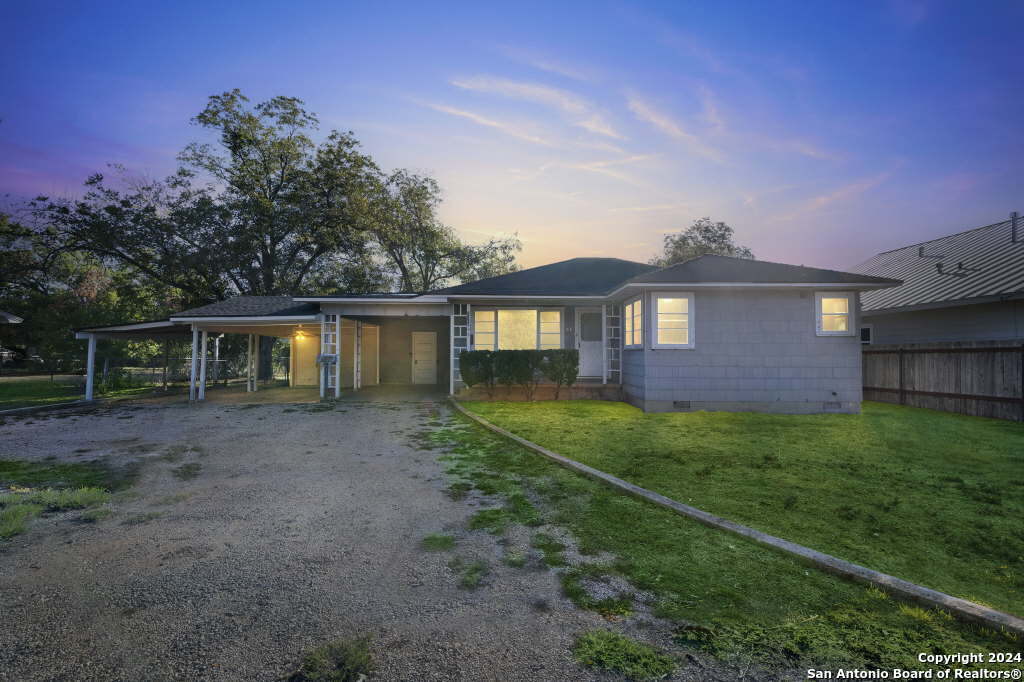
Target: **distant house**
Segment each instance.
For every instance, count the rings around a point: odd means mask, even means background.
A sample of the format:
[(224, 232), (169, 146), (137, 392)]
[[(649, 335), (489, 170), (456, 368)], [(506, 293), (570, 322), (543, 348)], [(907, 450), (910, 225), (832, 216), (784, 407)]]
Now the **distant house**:
[(613, 258), (578, 258), (419, 294), (239, 297), (172, 315), (168, 320), (79, 330), (94, 357), (96, 338), (160, 338), (170, 334), (193, 336), (192, 395), (203, 399), (205, 358), (208, 334), (247, 334), (254, 349), (257, 334), (291, 339), (292, 384), (318, 386), (324, 396), (384, 383), (432, 385), (443, 392), (456, 393), (462, 385), (458, 364), (461, 350), (577, 348), (580, 353), (579, 375), (584, 382), (619, 385), (624, 399), (648, 411), (695, 410), (739, 410), (805, 413), (859, 411), (862, 397), (858, 294), (901, 284), (891, 278), (751, 260), (707, 255), (665, 268)]
[(17, 316), (7, 312), (0, 310), (0, 324), (18, 324), (23, 322), (23, 319)]
[(901, 286), (864, 292), (861, 297), (862, 317), (860, 331), (862, 343), (892, 344), (961, 341), (1024, 340), (1024, 221), (1014, 213), (1008, 220), (920, 243), (881, 253), (851, 268), (854, 273), (904, 280)]

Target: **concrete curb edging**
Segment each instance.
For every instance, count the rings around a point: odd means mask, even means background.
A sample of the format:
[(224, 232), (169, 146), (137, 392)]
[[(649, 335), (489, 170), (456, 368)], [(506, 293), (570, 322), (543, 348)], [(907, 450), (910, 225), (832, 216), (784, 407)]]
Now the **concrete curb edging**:
[(998, 630), (1004, 630), (1019, 636), (1024, 636), (1024, 619), (972, 602), (939, 592), (838, 558), (730, 521), (638, 486), (549, 450), (510, 432), (467, 410), (455, 398), (449, 400), (459, 412), (488, 429), (513, 441), (565, 467), (610, 486), (716, 529), (724, 530), (780, 552), (795, 556), (825, 571), (851, 580), (876, 586), (900, 598), (947, 610), (960, 619)]

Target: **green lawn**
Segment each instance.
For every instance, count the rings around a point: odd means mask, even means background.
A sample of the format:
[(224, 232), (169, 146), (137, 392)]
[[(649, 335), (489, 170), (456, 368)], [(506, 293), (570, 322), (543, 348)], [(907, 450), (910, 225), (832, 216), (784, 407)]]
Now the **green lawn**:
[[(753, 664), (797, 678), (807, 667), (890, 668), (923, 668), (916, 658), (920, 652), (1021, 651), (1021, 639), (955, 621), (949, 614), (898, 602), (881, 592), (814, 569), (793, 558), (705, 526), (612, 489), (573, 472), (459, 417), (444, 427), (424, 435), (425, 448), (443, 447), (451, 497), (459, 499), (471, 488), (498, 497), (499, 507), (480, 510), (468, 525), (502, 535), (511, 524), (536, 526), (547, 523), (569, 530), (581, 551), (595, 564), (573, 566), (561, 555), (564, 547), (541, 529), (533, 532), (532, 548), (543, 553), (545, 563), (560, 572), (565, 595), (582, 608), (592, 609), (613, 619), (630, 614), (631, 600), (620, 596), (597, 600), (584, 592), (580, 580), (605, 574), (622, 576), (638, 589), (653, 595), (656, 615), (678, 623), (677, 642), (687, 647), (697, 647), (741, 667)], [(523, 405), (539, 419), (548, 405)]]
[(624, 403), (593, 401), (525, 403), (473, 402), (465, 406), (496, 424), (562, 454), (672, 498), (772, 534), (926, 586), (1024, 616), (1024, 425), (877, 403), (865, 403), (862, 415), (781, 415), (722, 413), (646, 414)]
[(51, 382), (48, 378), (29, 378), (0, 378), (0, 410), (73, 401), (82, 398), (84, 393), (82, 388), (76, 383), (59, 379)]
[[(9, 378), (0, 378), (0, 410), (39, 406), (80, 400), (84, 398), (84, 378), (80, 377), (73, 379), (61, 378), (51, 381), (47, 378), (31, 378), (11, 377)], [(152, 391), (151, 384), (111, 390), (103, 392), (97, 387), (96, 397), (117, 398), (144, 395)]]

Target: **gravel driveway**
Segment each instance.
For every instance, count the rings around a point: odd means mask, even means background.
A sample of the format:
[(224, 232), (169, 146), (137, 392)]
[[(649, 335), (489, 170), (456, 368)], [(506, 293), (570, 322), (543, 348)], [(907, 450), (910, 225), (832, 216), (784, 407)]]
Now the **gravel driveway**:
[[(103, 458), (115, 465), (139, 462), (139, 481), (113, 505), (115, 516), (94, 525), (76, 521), (74, 515), (43, 517), (26, 533), (0, 545), (0, 602), (3, 606), (0, 679), (34, 680), (281, 679), (293, 671), (303, 650), (338, 637), (372, 634), (379, 680), (513, 680), (606, 679), (574, 664), (568, 656), (575, 635), (604, 621), (561, 598), (556, 575), (546, 570), (505, 567), (497, 539), (483, 531), (467, 532), (464, 524), (475, 509), (473, 500), (454, 501), (444, 494), (445, 477), (435, 451), (418, 449), (416, 436), (444, 405), (430, 400), (391, 402), (344, 402), (328, 412), (315, 404), (224, 404), (140, 403), (8, 420), (0, 427), (0, 456), (70, 461)], [(477, 590), (460, 589), (447, 561), (454, 555), (488, 561), (492, 571)], [(425, 552), (418, 544), (426, 534), (447, 531), (460, 538), (454, 552)]]

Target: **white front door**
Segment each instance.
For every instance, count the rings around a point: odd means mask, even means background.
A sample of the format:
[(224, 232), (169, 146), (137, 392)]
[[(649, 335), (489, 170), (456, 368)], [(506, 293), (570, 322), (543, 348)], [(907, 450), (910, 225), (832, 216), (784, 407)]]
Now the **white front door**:
[(575, 318), (575, 325), (577, 345), (580, 355), (579, 377), (600, 377), (603, 371), (602, 316), (600, 309), (591, 309), (577, 308)]
[(412, 384), (437, 384), (437, 332), (412, 332), (411, 336), (412, 378)]

